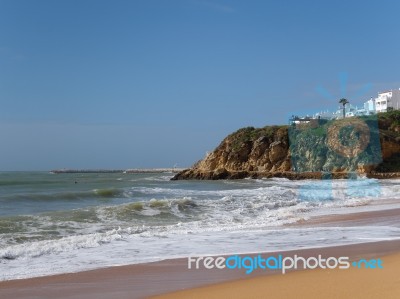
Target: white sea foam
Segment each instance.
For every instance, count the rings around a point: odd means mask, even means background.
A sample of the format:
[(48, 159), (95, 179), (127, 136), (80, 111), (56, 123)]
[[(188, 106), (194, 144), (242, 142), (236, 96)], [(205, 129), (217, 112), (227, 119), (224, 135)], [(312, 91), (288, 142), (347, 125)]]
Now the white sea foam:
[[(290, 181), (286, 179), (271, 179), (209, 182), (169, 182), (159, 174), (155, 179), (138, 178), (134, 186), (124, 188), (119, 194), (130, 201), (95, 206), (60, 212), (24, 216), (15, 227), (15, 233), (3, 234), (0, 243), (0, 263), (4, 265), (0, 273), (1, 280), (84, 270), (114, 265), (137, 263), (190, 255), (221, 254), (282, 250), (394, 239), (400, 238), (400, 228), (381, 225), (366, 227), (342, 227), (288, 228), (282, 225), (295, 223), (315, 215), (336, 214), (393, 207), (395, 205), (379, 205), (379, 201), (399, 198), (400, 180), (380, 181), (367, 179), (326, 181)], [(112, 189), (104, 189), (103, 195), (108, 195)], [(28, 240), (20, 242), (28, 235)]]
[[(289, 228), (250, 230), (244, 229), (226, 232), (204, 232), (196, 234), (185, 233), (177, 231), (169, 234), (160, 232), (156, 235), (143, 233), (133, 234), (127, 230), (116, 230), (108, 232), (102, 236), (95, 235), (77, 236), (70, 237), (51, 242), (37, 242), (21, 247), (16, 246), (9, 249), (10, 256), (19, 256), (18, 260), (1, 260), (3, 270), (0, 273), (0, 280), (6, 280), (93, 269), (102, 267), (155, 261), (170, 258), (184, 257), (190, 255), (214, 255), (259, 252), (270, 252), (280, 250), (286, 250), (368, 242), (400, 239), (400, 228), (380, 226), (371, 226), (369, 227), (336, 227), (314, 228)], [(28, 262), (30, 267), (25, 267)]]

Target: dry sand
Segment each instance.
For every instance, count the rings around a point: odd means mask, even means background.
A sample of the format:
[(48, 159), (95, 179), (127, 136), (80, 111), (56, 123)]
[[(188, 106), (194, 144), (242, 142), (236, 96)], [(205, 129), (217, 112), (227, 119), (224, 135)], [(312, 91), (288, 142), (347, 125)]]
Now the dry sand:
[(382, 257), (384, 269), (364, 269), (352, 268), (345, 270), (322, 270), (324, 269), (296, 271), (283, 275), (274, 275), (217, 284), (205, 287), (197, 288), (154, 297), (160, 299), (201, 299), (199, 298), (216, 299), (227, 298), (231, 299), (240, 298), (246, 299), (255, 298), (282, 298), (311, 299), (315, 298), (334, 299), (342, 298), (383, 299), (400, 299), (400, 254), (393, 255)]

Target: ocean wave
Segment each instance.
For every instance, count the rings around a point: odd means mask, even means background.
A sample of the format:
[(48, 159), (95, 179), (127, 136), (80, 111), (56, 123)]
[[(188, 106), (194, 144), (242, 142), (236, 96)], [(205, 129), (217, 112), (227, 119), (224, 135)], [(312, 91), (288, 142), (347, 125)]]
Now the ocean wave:
[(121, 240), (126, 233), (120, 229), (116, 229), (101, 233), (97, 233), (86, 235), (71, 236), (65, 237), (55, 240), (48, 240), (32, 242), (10, 246), (4, 249), (0, 249), (0, 259), (11, 260), (23, 257), (39, 257), (48, 254), (57, 254), (61, 252), (74, 250), (84, 248), (90, 248), (99, 246), (106, 243), (110, 243), (112, 241)]
[(59, 192), (61, 191), (45, 192), (20, 193), (9, 195), (4, 195), (0, 197), (0, 200), (4, 202), (9, 201), (20, 201), (24, 200), (37, 201), (56, 201), (61, 200), (66, 201), (86, 199), (93, 198), (93, 199), (106, 198), (124, 197), (128, 197), (131, 195), (124, 189), (111, 188), (107, 189), (96, 189), (85, 191), (78, 190)]
[[(196, 190), (192, 184), (169, 184), (157, 186), (138, 186), (127, 188), (108, 188), (79, 192), (70, 192), (74, 197), (91, 196), (108, 198), (119, 197), (127, 198), (130, 202), (114, 204), (107, 202), (91, 207), (49, 212), (33, 215), (0, 218), (0, 230), (2, 237), (0, 244), (2, 250), (14, 248), (10, 251), (0, 251), (4, 259), (11, 259), (23, 256), (22, 252), (30, 252), (28, 255), (57, 253), (58, 247), (52, 247), (51, 242), (62, 243), (66, 251), (93, 246), (99, 246), (108, 240), (119, 240), (117, 235), (124, 236), (138, 234), (145, 237), (163, 236), (167, 237), (173, 234), (193, 234), (205, 232), (234, 231), (245, 229), (269, 228), (297, 222), (308, 218), (312, 211), (324, 209), (328, 211), (333, 208), (338, 209), (368, 205), (376, 198), (376, 192), (379, 191), (379, 196), (391, 198), (400, 192), (399, 180), (390, 184), (370, 179), (323, 181), (289, 181), (280, 179), (251, 181), (236, 185), (219, 184), (221, 190)], [(30, 247), (23, 247), (37, 242), (41, 249), (37, 252)], [(65, 197), (65, 193), (60, 192), (56, 195)], [(68, 245), (68, 240), (75, 241)], [(87, 240), (82, 236), (89, 236)], [(77, 240), (70, 236), (75, 235)]]
[(99, 196), (101, 197), (110, 198), (122, 195), (124, 194), (124, 190), (120, 189), (112, 188), (108, 188), (110, 189), (95, 189), (93, 190), (94, 194)]
[(297, 228), (261, 229), (251, 230), (243, 229), (227, 233), (223, 231), (210, 233), (206, 231), (196, 234), (179, 233), (179, 224), (175, 227), (178, 233), (172, 233), (167, 231), (156, 233), (150, 230), (144, 231), (140, 228), (110, 230), (102, 234), (94, 234), (62, 238), (51, 242), (34, 242), (20, 246), (14, 246), (0, 251), (0, 263), (4, 270), (0, 275), (0, 280), (18, 279), (39, 276), (88, 270), (105, 267), (156, 261), (164, 259), (183, 258), (188, 256), (223, 255), (258, 252), (262, 249), (267, 252), (273, 252), (281, 250), (294, 250), (302, 248), (311, 248), (387, 240), (395, 240), (400, 238), (400, 229), (384, 226), (350, 227), (317, 227), (313, 228), (301, 227)]
[[(104, 221), (112, 221), (116, 220), (123, 221), (128, 221), (141, 220), (140, 216), (154, 216), (161, 215), (162, 217), (158, 221), (161, 222), (170, 223), (177, 218), (191, 218), (196, 213), (192, 213), (194, 208), (198, 206), (196, 202), (187, 197), (174, 199), (152, 199), (148, 201), (142, 201), (113, 206), (104, 207), (100, 207), (96, 210), (98, 217)], [(154, 219), (153, 223), (158, 223), (156, 219)]]

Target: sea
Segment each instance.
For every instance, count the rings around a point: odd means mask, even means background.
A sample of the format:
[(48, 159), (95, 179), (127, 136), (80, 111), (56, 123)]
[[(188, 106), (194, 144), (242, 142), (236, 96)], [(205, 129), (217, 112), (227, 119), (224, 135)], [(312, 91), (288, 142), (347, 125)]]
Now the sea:
[(379, 180), (357, 177), (350, 180), (292, 181), (283, 178), (206, 181), (171, 181), (173, 173), (69, 173), (55, 174), (47, 172), (0, 172), (0, 281), (82, 271), (112, 266), (143, 263), (182, 257), (260, 252), (264, 252), (400, 239), (400, 228), (398, 223), (373, 223), (363, 226), (306, 224), (308, 219), (327, 215), (396, 208), (400, 207), (400, 180)]

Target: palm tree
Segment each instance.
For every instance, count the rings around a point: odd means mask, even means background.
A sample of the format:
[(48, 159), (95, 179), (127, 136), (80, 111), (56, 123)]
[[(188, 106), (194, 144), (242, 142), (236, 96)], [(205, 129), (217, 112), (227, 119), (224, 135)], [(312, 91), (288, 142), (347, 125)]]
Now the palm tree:
[(343, 98), (339, 100), (339, 103), (343, 105), (343, 118), (345, 118), (345, 107), (347, 103), (348, 105), (349, 101), (347, 99)]

